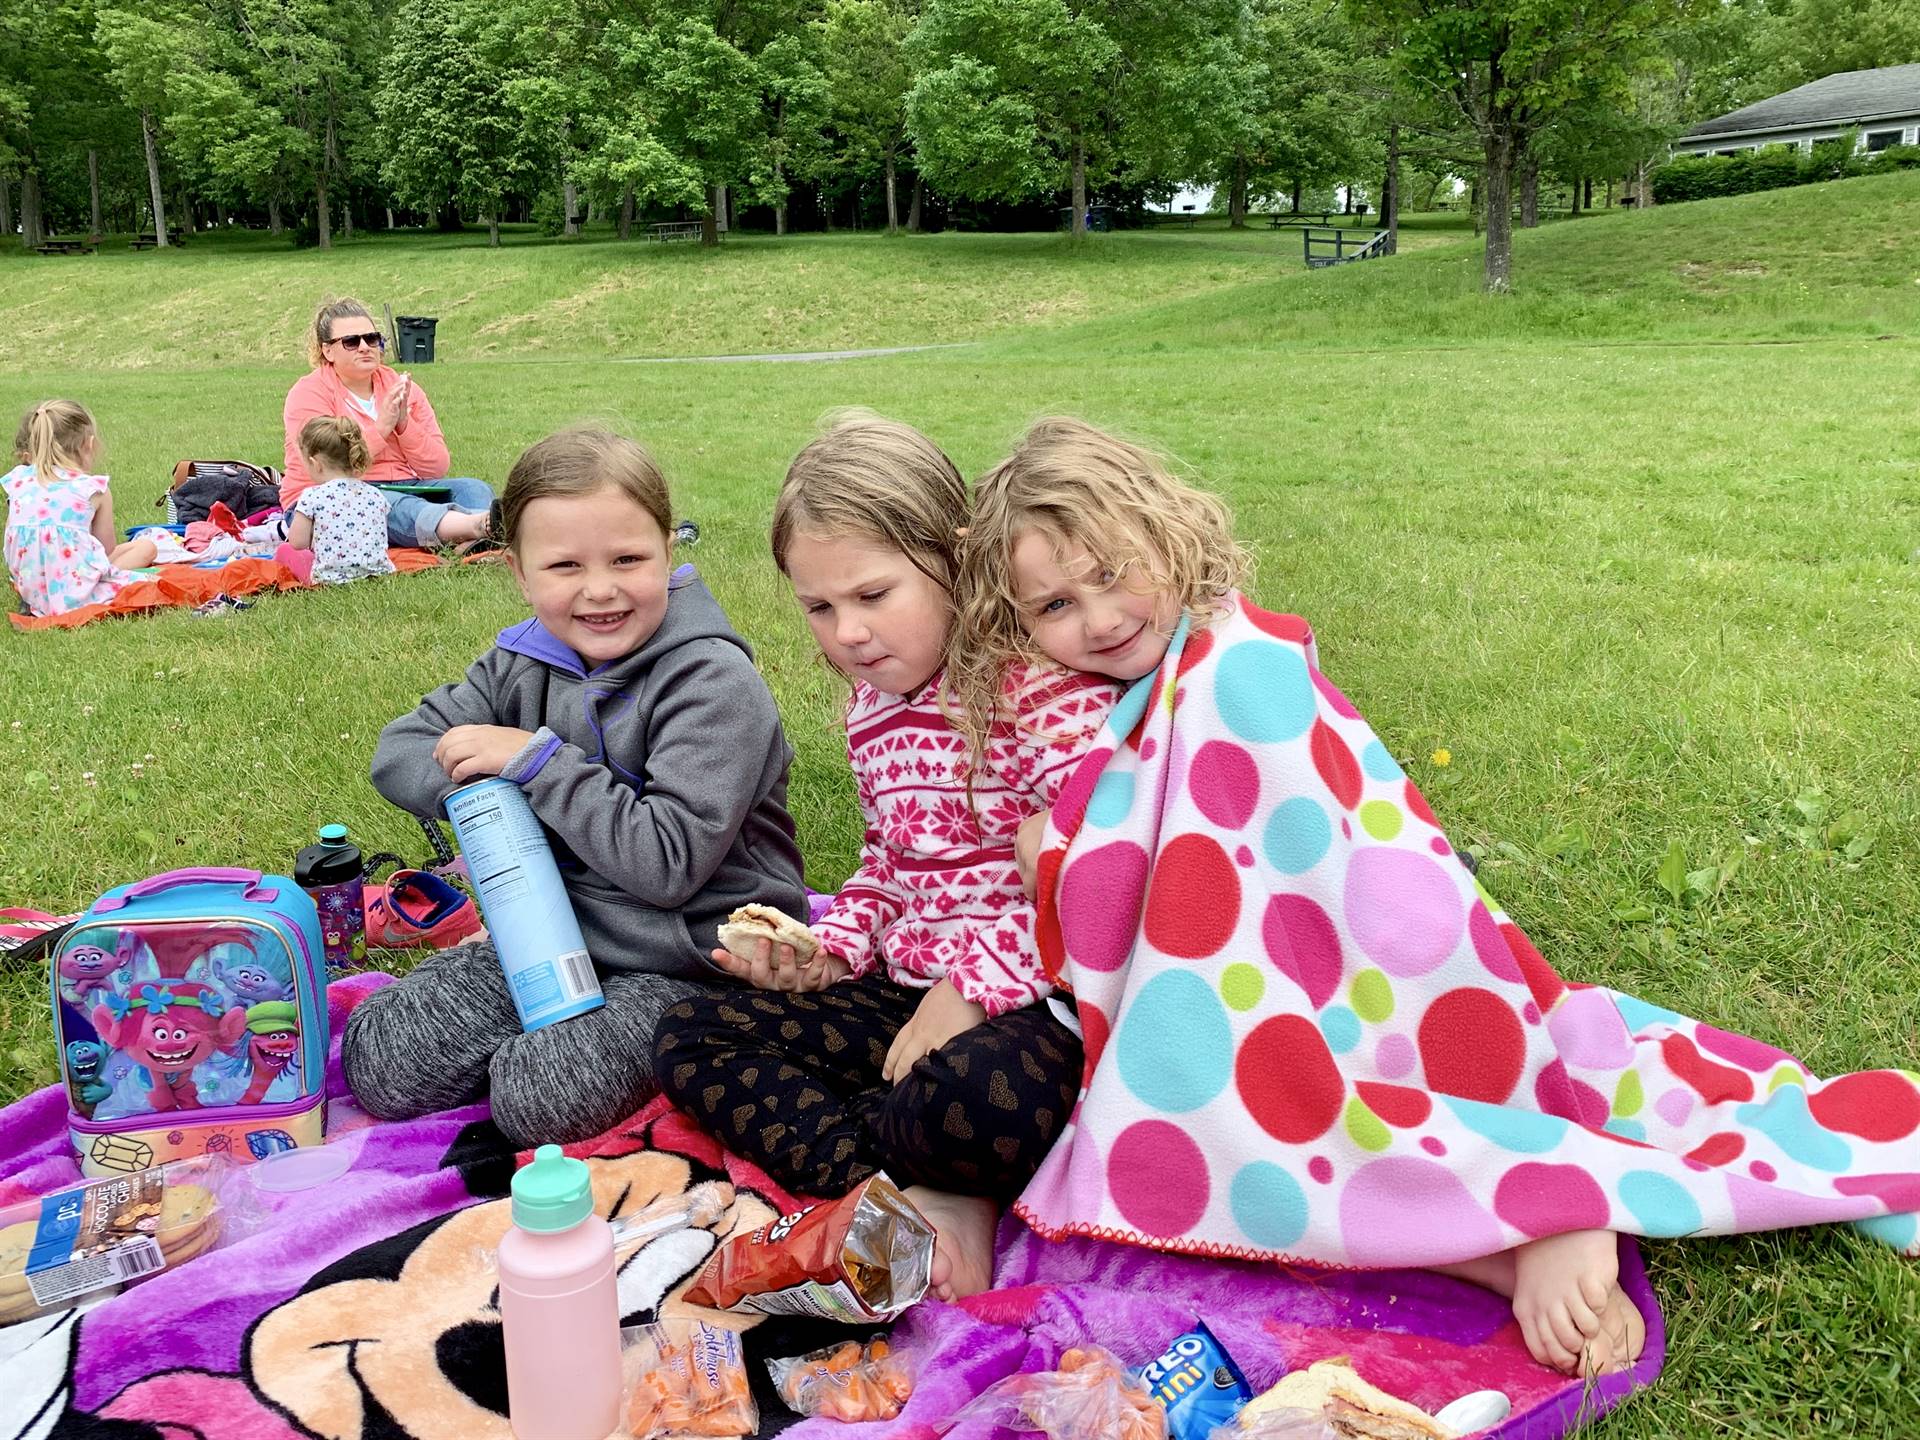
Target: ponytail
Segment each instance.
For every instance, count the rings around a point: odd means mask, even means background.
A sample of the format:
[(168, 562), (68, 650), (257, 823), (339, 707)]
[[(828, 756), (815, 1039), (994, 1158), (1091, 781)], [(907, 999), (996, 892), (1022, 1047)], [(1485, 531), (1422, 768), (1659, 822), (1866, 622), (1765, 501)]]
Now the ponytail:
[(94, 420), (84, 407), (71, 400), (51, 399), (36, 405), (23, 417), (15, 438), (16, 458), (34, 466), (39, 480), (49, 480), (56, 469), (84, 469), (82, 455), (88, 443), (97, 433)]
[(357, 478), (371, 465), (371, 453), (359, 424), (352, 419), (336, 416), (319, 416), (307, 422), (300, 432), (299, 449), (304, 457), (325, 462), (328, 466)]

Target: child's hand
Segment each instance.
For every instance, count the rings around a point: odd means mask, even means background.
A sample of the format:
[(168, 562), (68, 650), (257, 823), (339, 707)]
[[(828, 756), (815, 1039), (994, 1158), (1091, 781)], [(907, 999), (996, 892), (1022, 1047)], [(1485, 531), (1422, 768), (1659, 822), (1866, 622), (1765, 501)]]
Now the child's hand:
[(1036, 898), (1037, 861), (1041, 848), (1048, 817), (1046, 811), (1023, 820), (1017, 831), (1014, 850), (1024, 890), (1029, 899)]
[(444, 733), (434, 748), (433, 757), (452, 781), (461, 782), (476, 778), (498, 775), (513, 757), (533, 739), (533, 733), (513, 727), (468, 724), (453, 727)]
[(919, 1059), (943, 1046), (955, 1037), (980, 1024), (986, 1018), (983, 1006), (962, 997), (949, 979), (942, 979), (928, 990), (905, 1026), (897, 1033), (883, 1065), (883, 1080), (892, 1085), (905, 1078)]
[(848, 961), (822, 949), (810, 962), (800, 963), (793, 946), (783, 943), (776, 948), (771, 940), (762, 940), (758, 946), (756, 959), (745, 960), (720, 947), (711, 952), (715, 965), (755, 988), (793, 993), (823, 990), (850, 974)]

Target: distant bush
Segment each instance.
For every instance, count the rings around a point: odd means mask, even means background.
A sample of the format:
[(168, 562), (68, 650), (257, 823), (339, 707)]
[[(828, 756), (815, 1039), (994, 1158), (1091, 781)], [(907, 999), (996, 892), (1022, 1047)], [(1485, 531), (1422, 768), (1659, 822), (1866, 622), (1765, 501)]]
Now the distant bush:
[(1902, 169), (1920, 168), (1920, 146), (1896, 145), (1872, 155), (1857, 154), (1855, 137), (1850, 134), (1817, 143), (1804, 153), (1783, 144), (1727, 156), (1676, 156), (1655, 171), (1651, 179), (1655, 201), (1664, 204), (1748, 193)]

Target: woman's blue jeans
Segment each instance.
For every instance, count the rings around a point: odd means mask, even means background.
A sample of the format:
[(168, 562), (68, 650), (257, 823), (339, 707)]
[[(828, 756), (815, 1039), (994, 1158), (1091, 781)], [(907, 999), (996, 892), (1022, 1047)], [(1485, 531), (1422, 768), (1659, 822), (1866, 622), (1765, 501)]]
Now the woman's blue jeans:
[(389, 544), (399, 547), (435, 548), (440, 545), (438, 526), (450, 511), (473, 513), (487, 511), (495, 497), (487, 482), (474, 478), (460, 477), (416, 482), (420, 484), (444, 487), (451, 492), (451, 503), (432, 502), (417, 496), (380, 487), (388, 500), (387, 525)]

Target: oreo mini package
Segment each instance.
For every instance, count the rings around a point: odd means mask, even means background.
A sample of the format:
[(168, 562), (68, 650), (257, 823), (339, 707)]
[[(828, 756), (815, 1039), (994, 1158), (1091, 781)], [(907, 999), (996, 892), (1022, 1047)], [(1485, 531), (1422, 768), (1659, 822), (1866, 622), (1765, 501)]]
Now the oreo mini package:
[(1193, 1330), (1178, 1337), (1161, 1356), (1133, 1372), (1166, 1411), (1169, 1440), (1206, 1440), (1216, 1426), (1227, 1424), (1252, 1397), (1252, 1390), (1235, 1363), (1202, 1321)]

